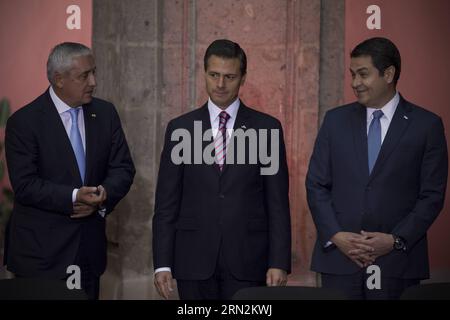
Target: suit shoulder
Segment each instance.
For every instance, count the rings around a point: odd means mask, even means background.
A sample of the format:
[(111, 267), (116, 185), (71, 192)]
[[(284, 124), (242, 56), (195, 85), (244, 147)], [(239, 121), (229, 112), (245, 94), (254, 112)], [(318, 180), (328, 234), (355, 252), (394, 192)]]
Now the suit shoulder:
[(411, 108), (412, 114), (414, 114), (414, 118), (420, 119), (422, 121), (432, 122), (441, 121), (441, 117), (435, 113), (423, 107), (414, 104), (409, 102), (405, 102), (408, 108)]
[(8, 119), (9, 124), (17, 122), (21, 122), (26, 121), (30, 119), (35, 119), (35, 115), (39, 112), (44, 105), (46, 105), (46, 100), (47, 98), (45, 93), (44, 93), (29, 103), (12, 113)]
[(183, 127), (187, 125), (185, 124), (191, 123), (196, 120), (199, 120), (201, 117), (201, 113), (205, 111), (203, 108), (205, 107), (200, 107), (188, 112), (181, 115), (177, 116), (169, 121), (168, 126), (177, 127)]
[(329, 121), (333, 122), (340, 121), (347, 121), (350, 115), (354, 112), (359, 108), (362, 108), (362, 106), (355, 102), (349, 104), (343, 105), (333, 108), (329, 110), (325, 113), (324, 122), (329, 122)]
[(326, 114), (327, 115), (331, 117), (338, 117), (342, 115), (346, 115), (351, 112), (355, 110), (356, 108), (361, 107), (358, 103), (354, 102), (352, 103), (351, 103), (335, 107), (327, 111)]
[(116, 108), (113, 103), (110, 102), (102, 99), (93, 97), (91, 102), (90, 105), (91, 105), (95, 108), (97, 108), (103, 110), (107, 110), (109, 111), (116, 110)]
[(273, 116), (263, 112), (247, 106), (245, 106), (246, 110), (254, 117), (258, 117), (266, 121), (270, 121), (275, 123), (279, 123), (280, 121), (276, 118)]
[(103, 115), (107, 119), (116, 119), (120, 121), (120, 118), (119, 113), (117, 109), (113, 103), (99, 98), (93, 98), (91, 102), (87, 105), (88, 107), (88, 112), (93, 112), (99, 115)]
[(257, 121), (270, 127), (282, 127), (280, 120), (273, 116), (255, 109), (245, 106), (246, 110), (252, 118), (257, 120)]

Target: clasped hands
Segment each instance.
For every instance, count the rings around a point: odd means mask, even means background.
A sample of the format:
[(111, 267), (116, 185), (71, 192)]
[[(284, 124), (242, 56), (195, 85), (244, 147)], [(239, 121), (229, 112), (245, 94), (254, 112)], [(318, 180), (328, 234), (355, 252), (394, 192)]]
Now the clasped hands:
[(73, 205), (73, 214), (69, 217), (74, 218), (81, 218), (86, 217), (97, 211), (106, 199), (107, 197), (106, 191), (102, 185), (97, 187), (93, 187), (83, 186), (78, 190), (75, 203)]
[(330, 239), (343, 253), (360, 267), (366, 267), (374, 263), (377, 258), (386, 254), (393, 250), (394, 238), (391, 234), (376, 232), (369, 232), (361, 231), (361, 234), (350, 232), (338, 232)]

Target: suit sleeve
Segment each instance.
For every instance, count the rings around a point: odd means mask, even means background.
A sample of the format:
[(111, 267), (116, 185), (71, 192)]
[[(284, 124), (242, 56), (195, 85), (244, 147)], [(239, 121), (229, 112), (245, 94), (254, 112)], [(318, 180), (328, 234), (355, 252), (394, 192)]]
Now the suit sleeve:
[(111, 127), (112, 129), (111, 146), (106, 176), (102, 183), (107, 193), (107, 200), (105, 201), (106, 213), (110, 213), (121, 199), (128, 193), (133, 181), (135, 173), (135, 169), (124, 133), (121, 124), (119, 116), (112, 105)]
[(156, 190), (155, 201), (154, 215), (152, 223), (153, 225), (153, 254), (154, 268), (167, 267), (173, 267), (173, 258), (175, 235), (175, 222), (178, 216), (180, 208), (182, 190), (183, 164), (174, 164), (171, 159), (171, 152), (176, 142), (171, 140), (173, 128), (172, 122), (169, 122), (165, 135), (165, 141), (161, 156)]
[(278, 130), (278, 140), (273, 142), (270, 138), (269, 151), (275, 150), (274, 143), (278, 144), (278, 159), (279, 169), (273, 174), (263, 175), (265, 196), (265, 204), (267, 209), (269, 220), (269, 268), (278, 268), (290, 273), (291, 269), (291, 230), (289, 200), (289, 180), (285, 146), (282, 127), (279, 121), (277, 121), (275, 129)]
[(309, 167), (306, 179), (307, 199), (312, 216), (317, 229), (319, 242), (324, 247), (336, 233), (341, 231), (342, 229), (337, 220), (335, 212), (332, 205), (332, 197), (331, 193), (332, 183), (332, 176), (331, 153), (329, 129), (329, 116), (327, 113), (317, 136), (313, 152), (310, 160)]
[(391, 233), (402, 237), (406, 240), (408, 249), (413, 247), (425, 234), (442, 209), (444, 202), (447, 183), (448, 167), (448, 159), (447, 146), (442, 119), (438, 118), (429, 129), (427, 136), (425, 150), (423, 156), (420, 175), (420, 189), (418, 198), (412, 212), (403, 219), (394, 229)]
[(14, 115), (8, 119), (5, 135), (6, 158), (8, 167), (9, 176), (14, 193), (16, 201), (23, 205), (34, 207), (38, 209), (66, 215), (70, 215), (73, 211), (72, 196), (73, 186), (57, 184), (39, 177), (39, 159), (41, 155), (37, 137), (37, 133), (33, 132), (32, 126), (28, 124), (25, 118)]

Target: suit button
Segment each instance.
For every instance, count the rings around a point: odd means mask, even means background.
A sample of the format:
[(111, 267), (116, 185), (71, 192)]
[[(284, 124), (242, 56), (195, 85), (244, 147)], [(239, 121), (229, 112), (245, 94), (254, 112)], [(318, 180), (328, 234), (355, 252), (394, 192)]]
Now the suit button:
[(219, 197), (221, 199), (225, 199), (225, 195), (224, 194), (220, 194)]

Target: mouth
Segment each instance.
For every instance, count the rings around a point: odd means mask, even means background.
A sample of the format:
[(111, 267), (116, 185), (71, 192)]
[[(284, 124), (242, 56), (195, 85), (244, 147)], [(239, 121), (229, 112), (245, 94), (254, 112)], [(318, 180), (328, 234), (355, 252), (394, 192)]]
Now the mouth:
[(214, 94), (218, 96), (223, 96), (227, 95), (227, 92), (220, 92), (214, 91)]
[(354, 89), (355, 96), (356, 95), (358, 96), (364, 94), (369, 90), (365, 89)]

